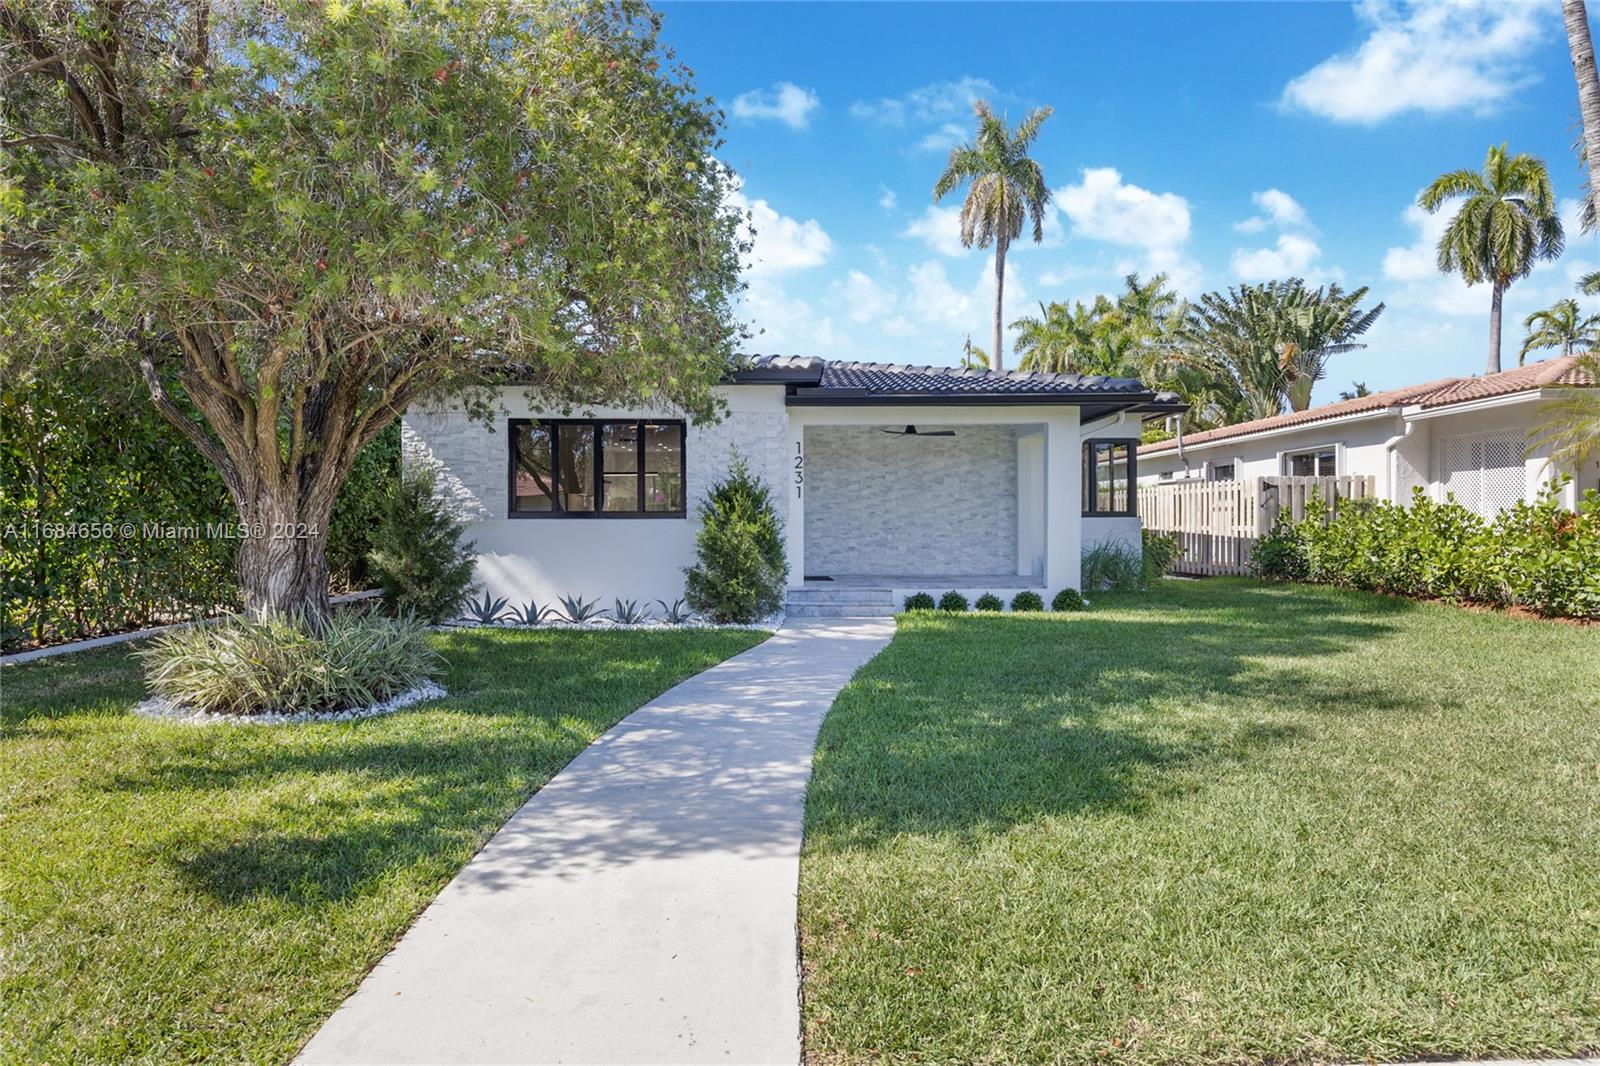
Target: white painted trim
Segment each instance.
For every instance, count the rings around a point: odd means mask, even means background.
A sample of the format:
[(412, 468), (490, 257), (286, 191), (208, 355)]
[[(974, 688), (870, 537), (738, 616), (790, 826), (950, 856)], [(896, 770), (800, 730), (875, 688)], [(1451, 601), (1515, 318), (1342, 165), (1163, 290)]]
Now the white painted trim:
[[(1286, 457), (1297, 455), (1320, 453), (1332, 449), (1335, 460), (1335, 470), (1332, 476), (1340, 476), (1345, 473), (1347, 466), (1345, 454), (1345, 446), (1341, 440), (1332, 440), (1327, 442), (1281, 450), (1276, 453), (1275, 458), (1279, 476), (1292, 476), (1286, 466)], [(1317, 476), (1331, 476), (1318, 474)]]
[(1549, 398), (1549, 390), (1535, 389), (1512, 394), (1427, 408), (1415, 405), (1402, 408), (1399, 412), (1403, 418), (1413, 421), (1420, 421), (1449, 416), (1518, 405)]
[[(1392, 417), (1405, 411), (1397, 405), (1338, 417), (1308, 421), (1278, 428), (1228, 436), (1211, 441), (1196, 443), (1185, 441), (1183, 451), (1191, 452), (1223, 447), (1232, 447), (1242, 442), (1249, 442), (1287, 434), (1311, 431), (1331, 426), (1341, 426), (1383, 417)], [(1151, 453), (1145, 457), (1150, 460), (1164, 457), (1175, 452), (1175, 448)]]

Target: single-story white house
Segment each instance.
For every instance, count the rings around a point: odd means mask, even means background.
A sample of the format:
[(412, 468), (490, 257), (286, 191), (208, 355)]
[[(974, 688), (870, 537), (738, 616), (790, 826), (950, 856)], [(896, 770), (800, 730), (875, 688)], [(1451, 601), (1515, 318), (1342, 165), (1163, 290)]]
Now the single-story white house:
[(501, 418), (487, 426), (452, 404), (416, 405), (403, 416), (402, 437), (406, 463), (430, 466), (476, 545), (479, 587), (514, 603), (551, 603), (559, 596), (672, 602), (684, 594), (684, 568), (693, 563), (697, 505), (737, 452), (772, 488), (784, 523), (792, 614), (885, 614), (913, 591), (1011, 594), (1030, 587), (1047, 596), (1077, 584), (1084, 546), (1108, 540), (1139, 544), (1135, 497), (1136, 453), (1142, 422), (1184, 409), (1175, 396), (1155, 393), (1136, 380), (758, 355), (741, 363), (719, 388), (727, 410), (719, 422), (694, 422), (670, 411), (639, 408), (587, 410), (574, 417), (530, 407), (523, 387), (500, 389)]
[(1597, 386), (1570, 355), (1488, 375), (1450, 378), (1384, 391), (1277, 416), (1179, 436), (1140, 447), (1138, 459), (1141, 484), (1187, 479), (1231, 480), (1268, 476), (1373, 475), (1376, 497), (1404, 503), (1419, 486), (1437, 501), (1452, 493), (1458, 502), (1488, 518), (1517, 501), (1531, 500), (1544, 484), (1561, 473), (1574, 477), (1562, 492), (1563, 503), (1572, 508), (1585, 489), (1600, 488), (1600, 463), (1583, 470), (1555, 470), (1546, 449), (1528, 451), (1542, 404), (1559, 388)]

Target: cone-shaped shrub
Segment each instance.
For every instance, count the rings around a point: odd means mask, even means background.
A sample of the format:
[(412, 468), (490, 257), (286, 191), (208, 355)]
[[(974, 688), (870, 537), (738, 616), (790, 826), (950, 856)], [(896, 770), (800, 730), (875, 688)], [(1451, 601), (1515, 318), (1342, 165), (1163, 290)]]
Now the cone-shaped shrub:
[(742, 458), (736, 456), (726, 478), (713, 486), (697, 510), (702, 524), (696, 540), (697, 563), (686, 569), (686, 598), (691, 608), (718, 623), (752, 623), (777, 611), (781, 606), (788, 572), (784, 551), (781, 525), (768, 485), (750, 471)]
[(461, 543), (462, 524), (450, 513), (447, 504), (434, 496), (435, 479), (432, 470), (407, 471), (392, 486), (383, 506), (375, 541), (379, 546), (368, 555), (371, 568), (381, 588), (386, 609), (394, 616), (412, 616), (433, 625), (456, 617), (470, 590), (475, 564), (472, 542)]

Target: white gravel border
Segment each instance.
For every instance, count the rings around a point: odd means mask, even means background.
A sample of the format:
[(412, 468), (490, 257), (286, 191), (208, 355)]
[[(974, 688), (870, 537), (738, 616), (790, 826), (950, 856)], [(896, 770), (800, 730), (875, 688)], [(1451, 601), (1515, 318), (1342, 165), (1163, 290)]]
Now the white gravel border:
[(446, 629), (579, 630), (605, 631), (700, 630), (713, 629), (776, 632), (785, 623), (786, 615), (779, 613), (749, 624), (723, 624), (697, 619), (681, 623), (670, 623), (660, 619), (650, 619), (640, 623), (626, 624), (616, 622), (608, 618), (596, 618), (579, 624), (562, 619), (553, 619), (534, 625), (526, 625), (509, 619), (487, 624), (464, 618), (445, 623), (437, 628)]
[(331, 722), (347, 722), (389, 714), (421, 702), (442, 697), (448, 694), (442, 686), (432, 681), (427, 682), (384, 701), (365, 707), (329, 713), (300, 712), (296, 713), (273, 712), (250, 715), (205, 712), (155, 695), (132, 707), (132, 713), (143, 717), (196, 725), (206, 725), (226, 723), (242, 725), (280, 725)]

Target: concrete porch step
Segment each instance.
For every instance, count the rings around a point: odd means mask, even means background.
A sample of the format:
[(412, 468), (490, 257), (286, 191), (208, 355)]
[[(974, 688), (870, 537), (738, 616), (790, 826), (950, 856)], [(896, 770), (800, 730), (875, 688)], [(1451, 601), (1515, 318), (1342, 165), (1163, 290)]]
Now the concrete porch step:
[(789, 604), (893, 604), (893, 591), (887, 588), (879, 589), (843, 586), (836, 588), (816, 588), (792, 589), (788, 591), (787, 597)]
[(795, 603), (791, 602), (786, 609), (786, 616), (790, 619), (817, 618), (877, 618), (892, 617), (896, 612), (895, 604), (889, 602), (877, 603), (837, 603), (833, 604), (817, 603)]

